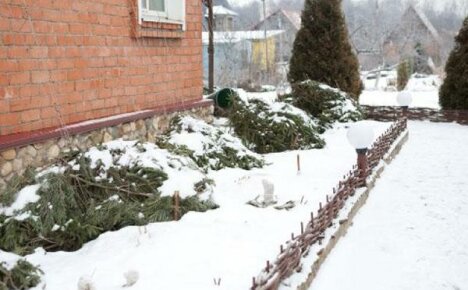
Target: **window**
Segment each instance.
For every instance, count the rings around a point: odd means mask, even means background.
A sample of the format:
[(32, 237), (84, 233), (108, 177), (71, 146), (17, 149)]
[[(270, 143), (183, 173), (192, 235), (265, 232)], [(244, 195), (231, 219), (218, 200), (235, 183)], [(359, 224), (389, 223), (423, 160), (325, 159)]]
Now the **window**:
[(138, 0), (140, 13), (139, 21), (158, 22), (182, 24), (185, 29), (185, 0)]
[(154, 17), (155, 19), (159, 17), (160, 18), (164, 18), (167, 16), (166, 9), (166, 5), (165, 0), (141, 0), (142, 16), (144, 19)]

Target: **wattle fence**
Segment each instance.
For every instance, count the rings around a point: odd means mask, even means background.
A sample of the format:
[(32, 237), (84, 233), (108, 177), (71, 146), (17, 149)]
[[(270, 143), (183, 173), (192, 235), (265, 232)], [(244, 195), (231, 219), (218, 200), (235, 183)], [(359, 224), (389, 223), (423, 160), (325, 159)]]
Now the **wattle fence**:
[[(337, 220), (339, 211), (344, 207), (345, 203), (350, 196), (353, 196), (358, 188), (365, 184), (365, 179), (360, 176), (360, 171), (356, 165), (343, 178), (333, 190), (333, 194), (326, 196), (326, 201), (324, 204), (320, 203), (317, 214), (311, 213), (310, 221), (305, 225), (301, 222), (300, 226), (301, 232), (296, 235), (292, 233), (291, 238), (285, 245), (280, 245), (280, 252), (275, 261), (267, 261), (265, 267), (258, 276), (252, 279), (252, 283), (251, 290), (274, 290), (279, 288), (280, 283), (296, 271), (300, 270), (302, 258), (307, 256), (312, 245), (321, 244), (326, 230), (339, 220)], [(377, 139), (371, 148), (367, 153), (368, 159), (368, 172), (371, 173), (378, 165), (389, 151), (392, 145), (397, 139), (407, 128), (407, 123), (406, 119), (401, 119), (396, 122)]]
[[(468, 110), (441, 110), (426, 108), (408, 108), (407, 118), (410, 120), (415, 120), (437, 122), (454, 122), (465, 125), (468, 125)], [(386, 106), (365, 106), (361, 105), (361, 107), (365, 113), (367, 118), (379, 121), (392, 121), (402, 114), (402, 110), (400, 107)]]

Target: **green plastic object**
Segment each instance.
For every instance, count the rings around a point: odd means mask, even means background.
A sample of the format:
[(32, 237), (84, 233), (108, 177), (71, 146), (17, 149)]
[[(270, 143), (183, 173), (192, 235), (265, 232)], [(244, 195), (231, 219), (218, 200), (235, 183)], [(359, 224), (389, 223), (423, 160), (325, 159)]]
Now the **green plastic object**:
[(227, 109), (231, 107), (233, 102), (233, 98), (238, 98), (238, 95), (233, 89), (229, 88), (224, 88), (208, 96), (208, 98), (213, 100), (216, 106), (221, 108), (223, 109)]

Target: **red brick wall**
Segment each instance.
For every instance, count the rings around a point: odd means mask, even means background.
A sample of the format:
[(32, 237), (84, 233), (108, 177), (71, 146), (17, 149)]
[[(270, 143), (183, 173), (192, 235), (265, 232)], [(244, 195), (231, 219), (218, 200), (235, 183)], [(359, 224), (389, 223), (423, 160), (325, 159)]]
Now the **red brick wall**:
[(186, 103), (201, 99), (202, 87), (201, 0), (186, 0), (186, 31), (181, 31), (178, 25), (144, 23), (141, 27), (137, 22), (136, 0), (0, 0), (0, 135), (31, 131), (51, 127), (156, 107)]

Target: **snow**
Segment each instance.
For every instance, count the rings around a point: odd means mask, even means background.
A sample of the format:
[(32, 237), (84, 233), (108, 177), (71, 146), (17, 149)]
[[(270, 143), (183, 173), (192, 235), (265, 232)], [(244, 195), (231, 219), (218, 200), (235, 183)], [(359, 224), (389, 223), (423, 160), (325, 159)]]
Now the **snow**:
[[(132, 167), (133, 166), (139, 166), (163, 170), (168, 175), (168, 179), (165, 181), (160, 189), (162, 196), (171, 196), (178, 190), (182, 198), (196, 194), (193, 187), (194, 183), (198, 182), (206, 176), (189, 157), (178, 156), (170, 153), (166, 150), (162, 149), (151, 143), (145, 143), (139, 144), (135, 141), (126, 141), (119, 139), (105, 143), (102, 148), (94, 147), (90, 148), (84, 155), (91, 160), (91, 168), (96, 168), (100, 163), (103, 169), (99, 178), (103, 179), (107, 177), (107, 171), (110, 167), (114, 167), (118, 168), (124, 166)], [(114, 157), (112, 151), (122, 151), (122, 154)], [(74, 167), (73, 161), (70, 165)]]
[(0, 207), (0, 214), (5, 214), (3, 215), (11, 216), (13, 215), (15, 211), (23, 209), (27, 204), (32, 203), (38, 201), (40, 197), (36, 194), (37, 191), (40, 187), (40, 185), (30, 185), (32, 186), (27, 186), (25, 187), (18, 193), (16, 198), (14, 202), (9, 207), (5, 207), (5, 208)]
[(465, 175), (468, 164), (468, 150), (465, 145), (468, 141), (468, 127), (455, 124), (446, 124), (422, 122), (409, 122), (410, 138), (398, 156), (386, 169), (373, 190), (366, 204), (357, 215), (347, 235), (337, 245), (320, 270), (311, 290), (326, 290), (343, 289), (343, 284), (348, 289), (370, 290), (391, 289), (413, 290), (432, 289), (464, 289), (468, 283), (468, 250), (466, 246), (468, 239), (468, 180)]
[(183, 145), (194, 151), (194, 154), (200, 156), (212, 152), (218, 152), (222, 153), (224, 146), (238, 151), (241, 156), (246, 155), (250, 155), (254, 157), (261, 158), (259, 155), (251, 151), (244, 146), (239, 138), (233, 137), (227, 130), (222, 130), (222, 128), (216, 128), (201, 120), (188, 116), (181, 119), (180, 123), (182, 132), (173, 132), (170, 137), (169, 142), (172, 144)]
[[(209, 171), (208, 177), (214, 179), (216, 186), (211, 197), (221, 208), (203, 213), (190, 212), (177, 222), (156, 223), (141, 227), (127, 227), (118, 231), (105, 233), (76, 252), (63, 252), (47, 253), (39, 250), (27, 257), (28, 261), (39, 265), (45, 273), (43, 281), (36, 289), (41, 289), (44, 283), (49, 290), (76, 289), (80, 277), (90, 277), (92, 284), (99, 290), (120, 289), (126, 282), (124, 275), (130, 271), (139, 272), (139, 279), (131, 289), (191, 289), (198, 290), (221, 289), (249, 289), (252, 277), (258, 274), (267, 259), (272, 260), (278, 253), (280, 244), (284, 243), (293, 231), (298, 232), (300, 222), (308, 219), (311, 211), (316, 210), (319, 202), (323, 202), (337, 182), (356, 162), (356, 153), (346, 140), (347, 124), (337, 124), (323, 135), (328, 145), (323, 149), (278, 153), (265, 155), (268, 166), (250, 171), (229, 168), (218, 171)], [(279, 205), (292, 201), (296, 206), (289, 211), (255, 207), (245, 204), (264, 193), (262, 183), (264, 179), (273, 181), (275, 190), (274, 195)], [(118, 141), (120, 147), (126, 146), (128, 157), (151, 163), (152, 154), (161, 155), (162, 151), (143, 144), (149, 153), (140, 157), (132, 156), (133, 148), (128, 148), (123, 141)], [(389, 127), (389, 123), (371, 122), (377, 136)], [(184, 175), (174, 171), (173, 181), (193, 185)], [(297, 173), (296, 160), (299, 153), (301, 162), (301, 173)], [(221, 279), (221, 285), (216, 287), (214, 280)]]
[[(372, 91), (364, 90), (359, 99), (360, 105), (377, 106), (399, 106), (397, 99), (398, 92)], [(409, 108), (423, 108), (440, 109), (438, 91), (432, 91), (428, 92), (412, 92), (413, 100)]]
[[(434, 75), (427, 75), (429, 76), (415, 74), (409, 81), (405, 89), (411, 93), (413, 98), (412, 104), (408, 107), (417, 108), (425, 108), (440, 109), (438, 92), (441, 84), (441, 81), (439, 77)], [(366, 89), (362, 93), (359, 99), (359, 103), (362, 105), (377, 106), (399, 106), (397, 99), (398, 93), (394, 87), (386, 85), (391, 82), (388, 80), (397, 77), (392, 75), (393, 72), (389, 72), (389, 76), (381, 79), (378, 90), (372, 89), (374, 88), (375, 80), (364, 80)]]
[(0, 248), (0, 264), (4, 264), (2, 266), (6, 268), (7, 270), (11, 270), (21, 258), (21, 257), (15, 254), (3, 251)]
[[(237, 16), (239, 15), (235, 12), (220, 5), (214, 5), (213, 8), (213, 15), (215, 16), (224, 15)], [(208, 11), (205, 15), (205, 17), (208, 17)]]

